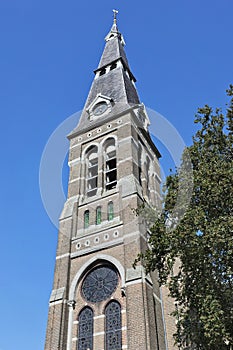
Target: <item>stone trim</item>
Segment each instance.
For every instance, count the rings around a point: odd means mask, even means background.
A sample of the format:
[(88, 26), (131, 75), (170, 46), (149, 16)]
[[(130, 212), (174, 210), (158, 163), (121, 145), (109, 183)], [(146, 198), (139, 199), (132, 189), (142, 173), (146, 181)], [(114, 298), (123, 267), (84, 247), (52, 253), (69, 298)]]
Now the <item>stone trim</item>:
[(118, 217), (114, 217), (114, 219), (110, 221), (106, 220), (101, 222), (101, 224), (95, 225), (97, 224), (90, 225), (88, 228), (84, 229), (84, 228), (77, 230), (76, 236), (72, 238), (72, 242), (76, 240), (78, 240), (85, 237), (86, 238), (92, 235), (94, 234), (92, 233), (98, 234), (96, 233), (101, 233), (107, 230), (108, 231), (122, 225), (124, 223), (120, 220), (120, 216), (116, 216)]
[(119, 238), (112, 241), (97, 245), (90, 248), (85, 249), (75, 252), (74, 251), (71, 255), (71, 259), (84, 255), (89, 254), (89, 253), (103, 249), (105, 249), (109, 247), (120, 245), (124, 243), (124, 242), (123, 238)]
[(56, 305), (66, 303), (66, 300), (60, 300), (58, 301), (53, 301), (49, 303), (49, 308)]
[(69, 184), (72, 183), (73, 183), (80, 180), (81, 179), (83, 178), (76, 178), (71, 180), (70, 179)]
[(135, 280), (127, 282), (126, 281), (126, 286), (128, 286), (141, 283), (143, 282), (143, 279), (141, 278), (136, 280)]
[(65, 290), (65, 287), (63, 287), (61, 288), (52, 290), (51, 295), (49, 301), (50, 303), (53, 302), (63, 299), (64, 294)]
[(164, 336), (165, 344), (165, 349), (168, 350), (169, 350), (168, 343), (167, 333), (166, 324), (164, 310), (164, 306), (162, 296), (161, 287), (160, 289), (160, 297), (162, 317), (163, 323)]
[(154, 293), (153, 292), (153, 297), (160, 303), (162, 304), (162, 302), (161, 298), (160, 298)]
[(80, 164), (78, 163), (82, 160), (81, 157), (77, 157), (79, 158), (75, 158), (68, 162), (68, 166), (70, 167), (76, 164)]
[[(125, 285), (125, 271), (123, 267), (119, 261), (115, 258), (109, 255), (103, 254), (97, 254), (88, 261), (78, 270), (78, 271), (72, 281), (71, 284), (69, 292), (69, 300), (73, 300), (74, 298), (77, 285), (82, 275), (87, 268), (91, 265), (99, 260), (103, 260), (108, 261), (114, 265), (117, 269), (119, 271), (122, 283), (122, 287), (126, 286)], [(69, 308), (68, 325), (67, 341), (67, 345), (66, 350), (71, 350), (73, 337), (72, 339), (73, 316), (73, 308)]]
[(56, 257), (56, 260), (65, 258), (66, 257), (70, 257), (70, 253), (67, 253)]

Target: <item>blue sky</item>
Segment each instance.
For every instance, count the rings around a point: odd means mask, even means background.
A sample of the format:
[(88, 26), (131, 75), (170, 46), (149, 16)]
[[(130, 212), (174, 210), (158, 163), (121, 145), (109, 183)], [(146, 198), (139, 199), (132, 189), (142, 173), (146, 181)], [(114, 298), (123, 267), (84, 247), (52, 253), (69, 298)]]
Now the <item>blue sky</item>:
[(45, 212), (40, 196), (39, 183), (39, 165), (44, 146), (51, 134), (62, 121), (72, 114), (82, 109), (93, 77), (92, 71), (96, 68), (104, 45), (104, 38), (112, 24), (112, 8), (119, 9), (119, 29), (124, 35), (127, 55), (133, 72), (137, 79), (137, 88), (142, 101), (147, 106), (159, 112), (171, 122), (188, 145), (195, 130), (193, 120), (197, 108), (207, 103), (213, 106), (224, 106), (226, 101), (225, 90), (233, 80), (233, 61), (232, 28), (233, 0), (184, 0), (110, 1), (102, 0), (89, 2), (52, 0), (0, 0), (0, 87), (1, 143), (1, 245), (0, 264), (1, 268), (0, 289), (0, 308), (1, 312), (0, 325), (0, 350), (36, 350), (43, 349), (48, 311), (48, 301), (52, 285), (56, 247), (57, 231)]

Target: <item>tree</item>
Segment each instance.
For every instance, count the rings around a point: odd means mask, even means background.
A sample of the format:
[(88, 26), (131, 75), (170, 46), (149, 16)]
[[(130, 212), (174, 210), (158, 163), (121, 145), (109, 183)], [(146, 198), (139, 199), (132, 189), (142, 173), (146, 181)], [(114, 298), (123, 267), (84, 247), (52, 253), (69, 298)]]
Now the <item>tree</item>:
[[(226, 91), (230, 99), (224, 114), (220, 109), (214, 110), (207, 105), (198, 111), (195, 122), (199, 124), (200, 128), (193, 138), (193, 144), (184, 151), (181, 168), (176, 173), (168, 176), (166, 180), (166, 188), (164, 206), (161, 213), (150, 228), (151, 235), (149, 240), (150, 246), (146, 253), (138, 257), (137, 261), (142, 260), (147, 272), (158, 269), (160, 283), (168, 286), (171, 295), (175, 300), (177, 307), (174, 314), (177, 320), (177, 331), (174, 336), (176, 344), (182, 349), (209, 350), (226, 350), (233, 346), (233, 185), (233, 85)], [(192, 167), (192, 184), (190, 180), (190, 174), (187, 170), (188, 159), (191, 159)], [(186, 197), (190, 195), (190, 202), (188, 207), (182, 199)], [(179, 268), (175, 268), (174, 263), (178, 261)], [(182, 198), (177, 202), (178, 197)]]

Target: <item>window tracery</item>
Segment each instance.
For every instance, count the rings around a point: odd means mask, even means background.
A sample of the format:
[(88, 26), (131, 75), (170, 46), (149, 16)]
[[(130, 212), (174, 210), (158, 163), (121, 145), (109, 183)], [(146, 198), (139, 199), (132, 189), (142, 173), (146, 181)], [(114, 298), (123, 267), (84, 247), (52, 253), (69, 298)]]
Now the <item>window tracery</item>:
[(120, 304), (116, 301), (111, 301), (107, 306), (105, 310), (105, 315), (106, 319), (105, 330), (106, 331), (105, 336), (105, 344), (106, 350), (121, 350), (122, 348), (122, 334), (121, 327), (122, 329), (121, 320), (121, 308)]
[(91, 308), (89, 307), (85, 307), (80, 313), (78, 319), (78, 350), (86, 350), (88, 349), (93, 350), (93, 312)]
[(109, 298), (113, 293), (115, 291), (118, 284), (118, 275), (116, 271), (112, 266), (108, 265), (102, 265), (96, 267), (90, 271), (84, 279), (83, 283), (81, 288), (83, 296), (87, 301), (94, 303), (100, 302)]

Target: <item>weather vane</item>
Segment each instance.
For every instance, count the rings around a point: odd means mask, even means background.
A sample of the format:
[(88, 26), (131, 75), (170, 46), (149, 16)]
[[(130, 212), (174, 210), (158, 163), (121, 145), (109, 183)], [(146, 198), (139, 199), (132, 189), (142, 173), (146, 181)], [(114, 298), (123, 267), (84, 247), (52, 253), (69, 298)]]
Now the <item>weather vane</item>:
[(116, 23), (117, 15), (118, 14), (118, 10), (113, 9), (114, 17), (114, 23)]

